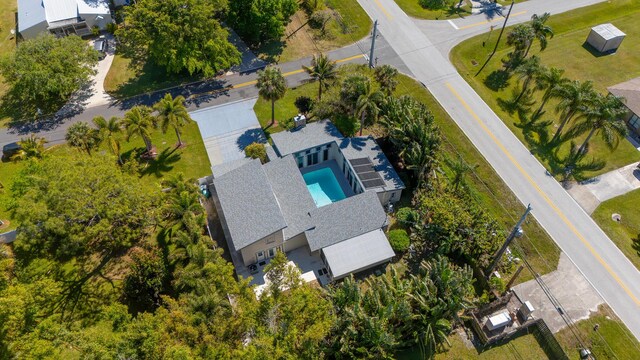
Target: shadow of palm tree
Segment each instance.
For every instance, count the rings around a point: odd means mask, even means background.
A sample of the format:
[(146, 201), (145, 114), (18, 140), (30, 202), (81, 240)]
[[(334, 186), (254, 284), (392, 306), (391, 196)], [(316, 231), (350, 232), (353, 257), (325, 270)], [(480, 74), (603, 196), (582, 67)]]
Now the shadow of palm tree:
[(634, 239), (632, 239), (632, 248), (636, 251), (638, 256), (640, 256), (640, 232), (637, 237)]
[(173, 168), (175, 163), (179, 161), (181, 157), (179, 153), (175, 153), (176, 148), (166, 148), (154, 159), (149, 161), (147, 167), (141, 172), (141, 176), (154, 175), (158, 178), (162, 177), (164, 173), (170, 172)]

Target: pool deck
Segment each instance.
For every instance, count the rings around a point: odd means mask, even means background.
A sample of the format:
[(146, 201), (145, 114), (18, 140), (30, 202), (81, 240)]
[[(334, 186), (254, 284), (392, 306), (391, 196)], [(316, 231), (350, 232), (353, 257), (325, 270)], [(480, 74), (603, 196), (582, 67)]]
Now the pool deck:
[(330, 168), (338, 182), (346, 198), (356, 195), (351, 188), (345, 176), (342, 172), (336, 161), (337, 160), (331, 160), (325, 161), (315, 165), (310, 166), (300, 169), (302, 176), (310, 172), (324, 168)]

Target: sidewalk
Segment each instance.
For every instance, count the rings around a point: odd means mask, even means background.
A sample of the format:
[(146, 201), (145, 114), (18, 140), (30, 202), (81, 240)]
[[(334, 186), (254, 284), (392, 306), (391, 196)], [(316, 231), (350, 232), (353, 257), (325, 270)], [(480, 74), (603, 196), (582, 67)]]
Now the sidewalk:
[(634, 163), (618, 169), (617, 169), (581, 183), (575, 184), (568, 190), (569, 194), (590, 214), (598, 207), (601, 202), (605, 201), (618, 196), (623, 195), (640, 187), (640, 170), (638, 167), (640, 163)]

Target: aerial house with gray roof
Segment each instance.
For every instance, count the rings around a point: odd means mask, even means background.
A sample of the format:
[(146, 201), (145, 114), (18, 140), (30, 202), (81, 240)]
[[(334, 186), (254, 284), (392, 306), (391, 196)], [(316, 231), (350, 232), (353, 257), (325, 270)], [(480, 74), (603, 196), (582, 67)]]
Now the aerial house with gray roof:
[(394, 254), (384, 232), (387, 225), (387, 217), (384, 206), (399, 200), (404, 185), (382, 151), (372, 137), (344, 138), (330, 121), (319, 121), (294, 130), (272, 134), (273, 145), (269, 162), (262, 164), (259, 160), (239, 161), (228, 164), (222, 169), (215, 166), (211, 191), (236, 269), (240, 274), (245, 269), (263, 265), (279, 251), (302, 253), (314, 259), (310, 269), (301, 269), (314, 273), (318, 279), (325, 274), (329, 282), (390, 261)]

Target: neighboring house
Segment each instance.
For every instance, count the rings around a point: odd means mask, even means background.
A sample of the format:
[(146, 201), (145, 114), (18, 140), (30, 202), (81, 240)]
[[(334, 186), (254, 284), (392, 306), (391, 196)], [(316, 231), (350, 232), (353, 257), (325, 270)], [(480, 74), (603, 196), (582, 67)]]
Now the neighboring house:
[(94, 25), (103, 30), (112, 20), (108, 0), (18, 0), (18, 31), (24, 39), (30, 39), (35, 37), (42, 32), (48, 31), (58, 36), (65, 36), (71, 34), (76, 34), (80, 36), (89, 35)]
[(640, 77), (609, 87), (608, 90), (611, 94), (624, 98), (623, 102), (629, 110), (624, 120), (626, 121), (632, 131), (635, 138), (640, 140)]
[[(373, 138), (369, 137), (343, 138), (330, 121), (320, 121), (296, 130), (273, 134), (274, 151), (270, 151), (270, 161), (263, 165), (257, 160), (233, 162), (223, 171), (214, 172), (212, 191), (214, 200), (236, 269), (263, 262), (274, 256), (278, 250), (286, 252), (302, 248), (310, 257), (321, 259), (322, 268), (328, 269), (329, 280), (336, 280), (390, 261), (394, 254), (383, 230), (387, 225), (387, 216), (382, 205), (399, 200), (404, 185)], [(321, 275), (324, 269), (312, 269)]]

